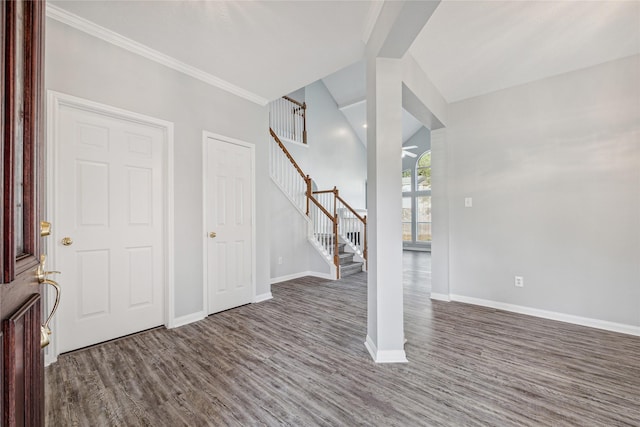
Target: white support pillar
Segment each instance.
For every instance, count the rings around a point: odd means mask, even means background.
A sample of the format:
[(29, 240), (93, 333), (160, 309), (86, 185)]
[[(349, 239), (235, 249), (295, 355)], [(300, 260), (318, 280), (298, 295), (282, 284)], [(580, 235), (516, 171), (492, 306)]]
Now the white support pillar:
[(404, 346), (402, 253), (401, 188), (402, 165), (401, 158), (402, 136), (402, 64), (399, 59), (369, 58), (367, 64), (367, 122), (368, 222), (368, 313), (366, 346), (372, 357), (378, 363), (390, 363), (407, 362)]
[(432, 207), (432, 236), (432, 282), (431, 299), (450, 301), (449, 276), (449, 206), (450, 200), (448, 187), (450, 180), (448, 175), (449, 163), (448, 147), (446, 143), (446, 129), (431, 130)]

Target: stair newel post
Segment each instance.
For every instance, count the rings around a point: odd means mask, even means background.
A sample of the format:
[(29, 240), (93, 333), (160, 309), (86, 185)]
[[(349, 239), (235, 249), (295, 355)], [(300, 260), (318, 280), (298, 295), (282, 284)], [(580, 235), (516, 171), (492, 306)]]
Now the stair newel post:
[(309, 197), (310, 199), (312, 191), (311, 179), (309, 175), (306, 175), (305, 182), (306, 180), (306, 188), (307, 186), (306, 193), (306, 214), (308, 217), (310, 209), (309, 203), (310, 203)]
[(336, 265), (337, 273), (337, 278), (340, 279), (340, 265), (338, 243), (339, 245), (338, 238), (338, 219), (337, 210), (338, 194), (338, 190), (336, 186), (334, 186), (333, 191), (334, 196), (333, 211), (333, 224), (334, 246), (334, 264)]
[(303, 102), (302, 106), (302, 110), (303, 114), (302, 113), (303, 121), (303, 143), (306, 144), (307, 144), (307, 139), (306, 120), (306, 109), (307, 107), (306, 102)]
[(337, 279), (340, 279), (340, 263), (338, 245), (338, 217), (334, 216), (333, 220), (334, 250), (334, 264), (336, 267)]
[(364, 219), (364, 237), (363, 244), (364, 242), (363, 254), (363, 258), (367, 264), (367, 267), (368, 269), (367, 256), (367, 217), (365, 214)]

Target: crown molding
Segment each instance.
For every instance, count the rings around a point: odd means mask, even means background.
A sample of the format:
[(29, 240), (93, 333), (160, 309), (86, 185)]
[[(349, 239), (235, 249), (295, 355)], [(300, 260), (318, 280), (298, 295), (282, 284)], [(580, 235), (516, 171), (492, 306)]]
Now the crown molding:
[(269, 101), (265, 98), (239, 87), (200, 69), (192, 66), (126, 37), (86, 19), (65, 10), (57, 6), (47, 3), (46, 10), (48, 17), (114, 45), (201, 81), (262, 106), (267, 105)]

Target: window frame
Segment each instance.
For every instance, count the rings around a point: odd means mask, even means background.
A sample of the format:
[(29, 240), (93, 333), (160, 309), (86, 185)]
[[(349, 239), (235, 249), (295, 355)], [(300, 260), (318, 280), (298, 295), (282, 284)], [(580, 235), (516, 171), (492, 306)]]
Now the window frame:
[[(429, 196), (432, 204), (431, 184), (431, 180), (429, 180), (429, 189), (418, 190), (419, 171), (427, 167), (418, 167), (421, 158), (427, 154), (431, 157), (431, 147), (420, 154), (417, 158), (413, 168), (409, 169), (403, 169), (403, 179), (407, 170), (411, 170), (411, 187), (410, 191), (402, 191), (402, 198), (409, 197), (411, 200), (411, 211), (412, 215), (411, 220), (411, 241), (404, 240), (404, 230), (403, 233), (403, 247), (408, 248), (431, 248), (431, 240), (427, 241), (421, 241), (417, 240), (418, 234), (418, 214), (417, 210), (418, 206), (418, 197)], [(428, 222), (421, 221), (420, 224), (432, 224), (432, 221)], [(431, 170), (432, 167), (430, 158), (428, 169)], [(429, 173), (429, 177), (431, 177), (431, 173)], [(403, 225), (407, 222), (403, 221)]]

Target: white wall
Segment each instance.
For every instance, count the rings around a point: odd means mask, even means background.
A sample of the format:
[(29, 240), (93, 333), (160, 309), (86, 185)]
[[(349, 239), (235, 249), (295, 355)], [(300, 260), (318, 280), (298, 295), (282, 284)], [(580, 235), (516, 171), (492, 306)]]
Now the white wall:
[[(523, 306), (628, 325), (640, 326), (640, 56), (634, 56), (452, 104), (447, 115), (446, 145), (451, 159), (447, 172), (450, 177), (450, 293), (458, 295)], [(514, 275), (524, 276), (524, 288), (514, 288)], [(473, 208), (464, 208), (464, 197), (473, 197)]]
[(354, 208), (361, 209), (365, 208), (366, 150), (344, 116), (338, 109), (334, 100), (322, 81), (318, 81), (306, 87), (305, 92), (305, 100), (307, 104), (307, 123), (308, 147), (303, 147), (286, 144), (288, 148), (305, 173), (310, 175), (317, 184), (319, 190), (327, 190), (337, 186), (340, 192), (341, 197)]
[(46, 37), (46, 88), (173, 122), (175, 127), (175, 316), (188, 315), (203, 310), (202, 291), (203, 281), (202, 248), (202, 131), (206, 130), (256, 144), (257, 238), (257, 294), (270, 293), (269, 276), (269, 235), (268, 200), (270, 187), (267, 162), (268, 122), (267, 109), (107, 43), (48, 18)]
[(273, 181), (271, 185), (270, 212), (271, 223), (270, 232), (271, 236), (270, 245), (271, 260), (270, 265), (270, 276), (273, 281), (310, 272), (329, 275), (330, 269), (328, 264), (308, 241), (309, 222), (281, 191)]

